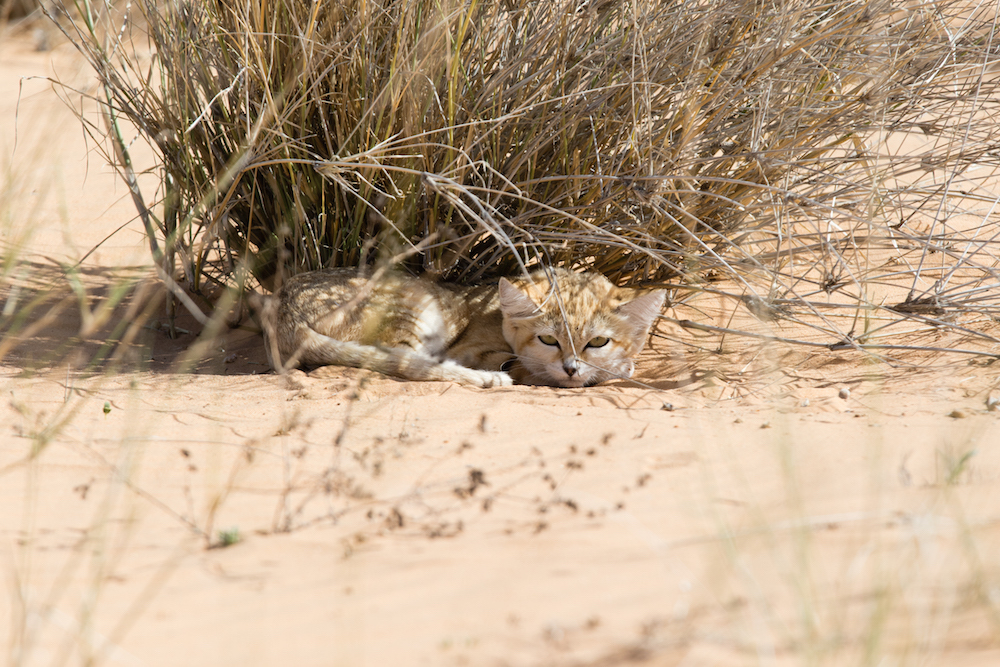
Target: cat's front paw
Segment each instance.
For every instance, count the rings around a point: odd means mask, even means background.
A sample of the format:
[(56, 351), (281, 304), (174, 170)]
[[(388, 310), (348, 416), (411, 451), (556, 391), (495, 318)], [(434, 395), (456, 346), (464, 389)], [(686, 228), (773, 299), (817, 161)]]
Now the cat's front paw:
[(507, 373), (503, 372), (482, 371), (481, 374), (482, 380), (481, 387), (488, 388), (503, 386), (510, 386), (514, 384), (513, 380)]

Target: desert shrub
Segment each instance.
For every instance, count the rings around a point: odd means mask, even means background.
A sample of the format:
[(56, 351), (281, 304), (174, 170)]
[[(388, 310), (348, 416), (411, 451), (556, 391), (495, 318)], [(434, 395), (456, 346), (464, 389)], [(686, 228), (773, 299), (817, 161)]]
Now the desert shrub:
[[(740, 299), (765, 319), (841, 305), (881, 309), (895, 317), (936, 315), (960, 302), (986, 313), (995, 306), (991, 180), (999, 159), (992, 138), (996, 118), (995, 17), (963, 2), (698, 0), (596, 1), (365, 0), (189, 3), (136, 0), (124, 16), (109, 5), (79, 7), (85, 25), (72, 37), (98, 73), (110, 119), (128, 121), (156, 150), (162, 189), (148, 198), (137, 191), (120, 129), (113, 159), (133, 186), (158, 261), (197, 292), (208, 283), (241, 284), (244, 270), (269, 289), (281, 275), (328, 266), (357, 266), (388, 259), (447, 280), (469, 281), (508, 273), (538, 262), (597, 269), (621, 283), (654, 281), (693, 284), (720, 277), (732, 279)], [(820, 317), (819, 328), (839, 341), (847, 332)]]

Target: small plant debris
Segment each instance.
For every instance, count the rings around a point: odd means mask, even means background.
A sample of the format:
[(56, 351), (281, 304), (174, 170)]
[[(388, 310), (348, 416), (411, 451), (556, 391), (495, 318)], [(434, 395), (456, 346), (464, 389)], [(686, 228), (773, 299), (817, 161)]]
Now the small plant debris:
[(227, 529), (220, 529), (217, 534), (218, 540), (216, 546), (220, 548), (226, 548), (234, 545), (240, 542), (242, 538), (238, 527), (232, 527)]

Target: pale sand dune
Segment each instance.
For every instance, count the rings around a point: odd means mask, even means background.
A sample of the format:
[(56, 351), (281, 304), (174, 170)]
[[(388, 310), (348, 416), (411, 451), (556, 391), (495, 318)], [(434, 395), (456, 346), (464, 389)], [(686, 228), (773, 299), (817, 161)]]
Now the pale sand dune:
[[(639, 362), (639, 378), (654, 389), (620, 384), (575, 391), (527, 387), (480, 390), (445, 384), (400, 382), (340, 368), (282, 377), (266, 374), (260, 339), (250, 331), (231, 331), (192, 376), (170, 372), (194, 337), (171, 341), (158, 331), (143, 332), (153, 355), (147, 372), (103, 375), (55, 370), (21, 376), (81, 329), (75, 306), (11, 350), (0, 366), (0, 592), (0, 641), (8, 664), (211, 665), (623, 665), (861, 664), (1000, 665), (1000, 431), (985, 402), (997, 386), (995, 368), (937, 357), (918, 372), (858, 360), (852, 353), (806, 352), (753, 343), (715, 357), (659, 338)], [(127, 225), (86, 262), (85, 283), (99, 295), (114, 273), (148, 261), (143, 237), (124, 189), (98, 155), (87, 158), (79, 124), (40, 83), (21, 101), (17, 152), (10, 158), (19, 76), (50, 74), (50, 59), (82, 86), (87, 80), (69, 46), (38, 55), (25, 38), (5, 39), (0, 49), (0, 132), (5, 163), (45, 191), (18, 191), (11, 225), (31, 224), (33, 233), (23, 252), (44, 275), (44, 257), (73, 262), (114, 229)], [(229, 548), (205, 548), (234, 526), (242, 540)]]

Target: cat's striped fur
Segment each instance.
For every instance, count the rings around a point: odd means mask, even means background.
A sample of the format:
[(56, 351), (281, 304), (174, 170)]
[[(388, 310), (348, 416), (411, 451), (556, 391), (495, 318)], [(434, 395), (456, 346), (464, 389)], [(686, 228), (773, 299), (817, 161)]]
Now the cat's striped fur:
[(300, 366), (338, 365), (364, 368), (409, 380), (437, 380), (489, 387), (518, 383), (574, 387), (591, 386), (609, 379), (632, 376), (635, 356), (642, 350), (651, 327), (664, 303), (663, 290), (643, 291), (616, 287), (598, 273), (576, 273), (563, 269), (536, 270), (528, 278), (501, 279), (498, 283), (468, 286), (435, 283), (388, 271), (371, 280), (348, 268), (305, 272), (289, 279), (264, 307), (264, 328), (269, 361), (277, 371)]

